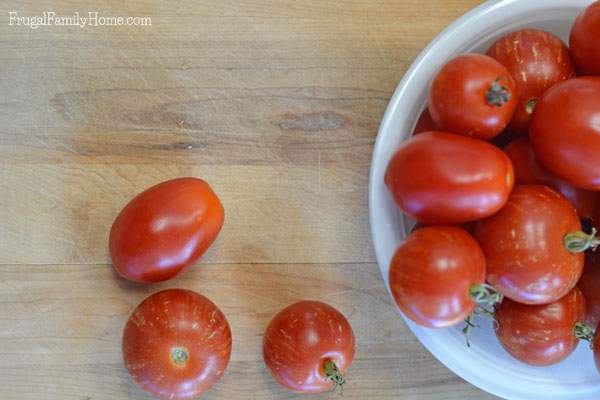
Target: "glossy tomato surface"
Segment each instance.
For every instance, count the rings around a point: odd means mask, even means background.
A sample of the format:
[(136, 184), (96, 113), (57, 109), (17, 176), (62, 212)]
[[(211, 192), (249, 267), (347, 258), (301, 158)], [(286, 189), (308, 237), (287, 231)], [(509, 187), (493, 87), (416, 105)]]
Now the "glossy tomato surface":
[(224, 218), (224, 210), (217, 196), (205, 181), (194, 178), (182, 178), (161, 183), (141, 193), (128, 203), (115, 220), (110, 233), (109, 246), (113, 264), (120, 275), (130, 280), (147, 283), (162, 281), (172, 278), (183, 269), (198, 260), (216, 238), (223, 224)]
[(552, 172), (562, 177), (575, 186), (590, 190), (600, 190), (600, 77), (579, 77), (557, 84), (548, 90), (537, 105), (532, 120), (530, 132), (530, 137), (537, 156), (541, 163)]
[(580, 73), (592, 75), (600, 75), (600, 1), (596, 1), (580, 14), (573, 25), (570, 35), (570, 49), (571, 53)]
[(581, 290), (586, 300), (587, 310), (585, 323), (591, 327), (596, 327), (600, 322), (600, 252), (598, 251), (593, 252), (589, 251), (586, 254), (585, 265), (582, 276), (578, 283), (578, 286)]
[(543, 366), (555, 364), (567, 358), (575, 349), (579, 341), (574, 335), (573, 330), (576, 323), (582, 322), (585, 314), (585, 302), (584, 297), (580, 290), (575, 288), (559, 300), (549, 304), (541, 305), (525, 305), (506, 299), (502, 303), (498, 308), (496, 314), (496, 319), (498, 323), (496, 334), (503, 347), (513, 356), (521, 361), (532, 365)]
[(477, 54), (466, 54), (457, 57), (448, 62), (438, 73), (434, 79), (429, 94), (429, 110), (433, 120), (441, 130), (483, 139), (490, 139), (496, 136), (505, 129), (512, 117), (517, 103), (517, 95), (515, 83), (508, 70), (499, 62), (488, 56)]
[(158, 398), (170, 400), (185, 399), (194, 399), (210, 388), (220, 379), (228, 364), (230, 358), (232, 343), (231, 331), (226, 318), (216, 305), (205, 297), (192, 291), (179, 289), (170, 289), (153, 294), (138, 305), (127, 322), (123, 336), (122, 348), (125, 365), (135, 382), (145, 390)]
[(330, 390), (334, 387), (334, 383), (327, 378), (326, 367), (327, 362), (333, 362), (343, 375), (353, 361), (355, 350), (355, 339), (353, 331), (347, 319), (333, 307), (318, 301), (301, 301), (285, 308), (274, 317), (266, 329), (263, 345), (263, 356), (266, 365), (275, 379), (283, 386), (295, 392), (308, 393), (318, 393)]
[(515, 188), (505, 207), (495, 215), (479, 222), (475, 235), (486, 257), (488, 282), (510, 299), (525, 304), (545, 304), (556, 301), (568, 293), (576, 284), (582, 273), (584, 262), (584, 254), (572, 254), (564, 247), (563, 238), (568, 233), (581, 231), (580, 220), (573, 206), (562, 196), (550, 188), (540, 185), (520, 185)]
[(486, 271), (484, 255), (479, 245), (471, 235), (461, 228), (445, 226), (434, 227), (423, 227), (412, 232), (400, 246), (392, 259), (389, 275), (390, 288), (396, 303), (405, 315), (420, 325), (433, 328), (442, 328), (452, 326), (461, 322), (473, 311), (475, 304), (469, 293), (469, 289), (475, 285), (484, 283)]
[(551, 33), (535, 29), (523, 29), (506, 35), (496, 41), (486, 53), (506, 67), (515, 81), (518, 95), (518, 103), (509, 127), (511, 131), (523, 134), (527, 133), (530, 120), (536, 104), (546, 90), (555, 84), (575, 76), (575, 68), (570, 56), (568, 49), (561, 39)]
[(513, 163), (516, 184), (542, 184), (550, 187), (557, 191), (569, 200), (576, 209), (578, 214), (582, 218), (594, 218), (596, 211), (600, 209), (600, 194), (596, 192), (580, 189), (575, 187), (563, 179), (553, 174), (541, 165), (537, 159), (534, 151), (528, 139), (522, 138), (510, 143), (505, 149), (505, 151)]
[(386, 171), (385, 181), (398, 206), (405, 212), (424, 224), (459, 224), (483, 218), (497, 212), (506, 202), (514, 183), (513, 164), (503, 151), (484, 141), (443, 132), (426, 132), (413, 137), (403, 143), (391, 160)]

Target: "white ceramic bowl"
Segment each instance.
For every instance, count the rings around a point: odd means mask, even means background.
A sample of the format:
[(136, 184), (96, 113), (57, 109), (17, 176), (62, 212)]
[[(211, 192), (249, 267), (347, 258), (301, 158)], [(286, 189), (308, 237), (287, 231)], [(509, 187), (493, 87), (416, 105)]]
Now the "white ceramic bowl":
[[(389, 160), (402, 141), (409, 137), (421, 112), (425, 107), (429, 84), (437, 70), (447, 61), (457, 55), (470, 51), (483, 52), (497, 38), (505, 33), (527, 27), (539, 28), (555, 33), (567, 42), (569, 31), (575, 16), (594, 0), (504, 0), (500, 1), (489, 1), (460, 18), (445, 30), (420, 54), (406, 74), (393, 95), (381, 124), (373, 155), (369, 188), (369, 199), (371, 230), (378, 262), (389, 291), (388, 273), (390, 260), (412, 224), (396, 207), (384, 184), (384, 173)], [(515, 360), (504, 351), (495, 337), (491, 325), (481, 320), (482, 328), (474, 332), (471, 348), (466, 347), (460, 327), (444, 330), (426, 329), (406, 320), (412, 331), (426, 348), (440, 361), (462, 378), (484, 390), (507, 399), (524, 400), (543, 399), (600, 400), (600, 375), (595, 369), (591, 352), (585, 343), (581, 343), (573, 355), (558, 365), (547, 367), (532, 367)]]

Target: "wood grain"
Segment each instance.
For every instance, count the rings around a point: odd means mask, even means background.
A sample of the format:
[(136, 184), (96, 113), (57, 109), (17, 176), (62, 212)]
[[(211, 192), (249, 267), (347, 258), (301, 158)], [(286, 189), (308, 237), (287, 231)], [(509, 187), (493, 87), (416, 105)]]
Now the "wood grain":
[[(357, 357), (349, 373), (345, 399), (493, 399), (456, 377), (419, 345), (390, 302), (374, 258), (368, 226), (367, 189), (371, 152), (378, 126), (392, 91), (418, 52), (444, 27), (480, 0), (294, 0), (150, 1), (28, 0), (19, 2), (0, 2), (0, 94), (0, 385), (3, 399), (147, 399), (129, 380), (121, 362), (120, 337), (127, 316), (142, 298), (164, 287), (185, 287), (201, 292), (220, 306), (230, 321), (234, 337), (233, 359), (223, 379), (205, 399), (275, 399), (310, 398), (284, 392), (267, 374), (260, 355), (263, 330), (274, 313), (303, 297), (328, 302), (348, 316), (358, 339)], [(225, 230), (200, 263), (173, 281), (150, 287), (128, 284), (114, 275), (107, 252), (107, 233), (118, 211), (132, 196), (154, 183), (186, 174), (207, 179), (225, 204)], [(107, 15), (152, 16), (151, 27), (42, 27), (35, 29), (8, 25), (8, 11), (32, 16), (49, 10), (61, 15), (98, 11)]]

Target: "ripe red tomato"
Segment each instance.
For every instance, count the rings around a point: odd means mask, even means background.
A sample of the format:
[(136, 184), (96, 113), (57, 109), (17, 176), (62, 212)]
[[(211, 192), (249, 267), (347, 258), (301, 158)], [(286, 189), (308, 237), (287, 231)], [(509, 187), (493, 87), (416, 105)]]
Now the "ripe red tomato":
[(459, 134), (467, 135), (482, 139), (491, 139), (503, 131), (512, 118), (517, 102), (517, 94), (514, 81), (509, 72), (502, 64), (490, 57), (478, 54), (466, 54), (455, 58), (446, 64), (438, 73), (434, 79), (429, 94), (429, 110), (434, 121), (441, 130)]
[(596, 327), (600, 322), (600, 252), (595, 251), (586, 253), (585, 265), (582, 276), (578, 283), (578, 286), (581, 290), (586, 300), (587, 309), (585, 323), (591, 327)]
[(170, 289), (153, 294), (140, 303), (128, 320), (124, 330), (122, 348), (125, 365), (136, 383), (146, 391), (162, 399), (171, 400), (195, 398), (212, 387), (221, 377), (229, 362), (232, 344), (230, 327), (223, 313), (207, 298), (192, 291), (179, 289)]
[(600, 75), (600, 44), (598, 40), (600, 37), (600, 1), (596, 1), (587, 8), (576, 20), (572, 28), (570, 35), (570, 50), (573, 58), (579, 70), (583, 74)]
[(599, 193), (576, 188), (565, 180), (551, 173), (542, 166), (538, 161), (529, 140), (522, 138), (511, 142), (505, 149), (505, 151), (513, 163), (515, 175), (515, 180), (517, 184), (542, 184), (551, 187), (567, 198), (576, 209), (580, 217), (585, 218), (593, 218), (600, 203), (600, 198)]
[(342, 389), (345, 381), (343, 376), (353, 360), (355, 349), (355, 339), (353, 331), (349, 323), (343, 315), (333, 307), (318, 301), (301, 301), (285, 308), (274, 317), (266, 329), (263, 345), (263, 356), (266, 365), (275, 379), (283, 386), (295, 392), (306, 393), (318, 393), (338, 388)]
[(571, 59), (568, 49), (561, 39), (551, 33), (535, 29), (525, 29), (504, 35), (490, 47), (487, 54), (497, 60), (508, 69), (515, 82), (518, 95), (518, 103), (513, 117), (508, 128), (513, 132), (524, 134), (527, 132), (532, 113), (539, 99), (547, 89), (557, 83), (575, 76), (575, 68)]
[(531, 124), (530, 137), (537, 156), (541, 163), (551, 171), (565, 179), (575, 186), (590, 190), (600, 190), (600, 113), (600, 77), (584, 77), (571, 79), (558, 84), (549, 89), (542, 98), (536, 107)]
[(427, 108), (421, 113), (412, 135), (416, 135), (420, 133), (431, 131), (440, 130), (432, 119), (429, 111)]
[(515, 188), (506, 205), (500, 212), (480, 222), (475, 233), (487, 260), (487, 281), (511, 300), (526, 304), (545, 304), (556, 301), (568, 293), (576, 284), (581, 275), (584, 263), (583, 253), (572, 254), (563, 243), (563, 239), (567, 233), (582, 231), (580, 221), (574, 208), (565, 198), (549, 188), (541, 185), (520, 185)]
[(194, 178), (180, 178), (161, 183), (146, 190), (129, 202), (114, 221), (110, 234), (109, 243), (111, 258), (118, 273), (127, 279), (145, 283), (164, 281), (173, 277), (186, 267), (192, 264), (203, 254), (216, 238), (223, 224), (224, 218), (224, 210), (217, 196), (205, 181)]
[(580, 290), (575, 288), (563, 297), (553, 303), (542, 305), (525, 305), (506, 299), (502, 303), (497, 309), (496, 316), (498, 327), (496, 334), (503, 347), (513, 356), (521, 361), (532, 365), (543, 366), (555, 364), (567, 358), (575, 349), (579, 341), (574, 335), (573, 331), (575, 324), (583, 320), (585, 313), (585, 302), (584, 297)]
[(503, 151), (488, 143), (467, 137), (441, 132), (426, 132), (413, 137), (403, 143), (391, 160), (386, 171), (385, 181), (398, 206), (405, 212), (425, 224), (459, 224), (483, 218), (496, 212), (506, 203), (514, 182), (512, 163)]
[(389, 275), (390, 288), (396, 303), (405, 315), (420, 325), (433, 328), (441, 328), (455, 325), (463, 321), (474, 309), (476, 305), (469, 292), (475, 286), (484, 283), (486, 271), (484, 254), (474, 238), (464, 230), (456, 227), (435, 226), (421, 228), (410, 234), (397, 250), (392, 260)]

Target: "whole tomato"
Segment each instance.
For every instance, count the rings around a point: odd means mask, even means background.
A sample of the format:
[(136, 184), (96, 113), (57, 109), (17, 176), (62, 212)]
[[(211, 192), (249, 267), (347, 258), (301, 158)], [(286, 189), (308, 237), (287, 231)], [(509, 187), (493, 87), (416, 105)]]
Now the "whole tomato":
[(586, 300), (587, 310), (585, 321), (585, 323), (594, 328), (600, 323), (600, 252), (596, 251), (586, 253), (585, 265), (582, 276), (578, 283), (578, 286), (581, 290)]
[(473, 237), (461, 228), (445, 226), (423, 227), (412, 232), (400, 246), (393, 257), (389, 272), (389, 280), (391, 291), (396, 303), (405, 315), (418, 324), (433, 328), (442, 328), (456, 325), (466, 319), (476, 306), (471, 292), (484, 283), (486, 272), (486, 264), (483, 252)]
[(515, 301), (526, 304), (545, 304), (553, 302), (564, 296), (575, 286), (581, 275), (584, 263), (583, 253), (572, 253), (564, 242), (566, 234), (582, 231), (580, 221), (574, 208), (563, 196), (545, 186), (539, 185), (520, 185), (515, 188), (506, 205), (499, 213), (479, 222), (475, 235), (485, 254), (487, 265), (487, 281), (507, 297)]
[(497, 327), (496, 334), (503, 347), (513, 356), (521, 361), (532, 365), (543, 366), (555, 364), (567, 358), (575, 349), (579, 341), (574, 335), (574, 326), (583, 320), (585, 313), (585, 298), (579, 289), (575, 288), (563, 297), (553, 303), (542, 305), (525, 305), (506, 299), (502, 303), (497, 309), (496, 314)]
[(110, 234), (109, 245), (112, 261), (118, 273), (125, 278), (138, 282), (151, 283), (170, 279), (186, 267), (194, 263), (214, 241), (219, 233), (224, 221), (224, 210), (217, 196), (205, 181), (194, 178), (180, 178), (161, 183), (152, 187), (138, 195), (125, 206), (114, 222)]
[(405, 212), (424, 224), (459, 224), (483, 218), (497, 212), (505, 203), (513, 187), (514, 179), (512, 163), (503, 151), (484, 141), (443, 132), (426, 132), (413, 137), (404, 142), (388, 164), (385, 181), (398, 206)]
[(593, 218), (600, 204), (600, 198), (599, 193), (576, 188), (565, 180), (551, 173), (542, 166), (538, 161), (529, 140), (522, 138), (510, 143), (505, 149), (505, 151), (513, 163), (515, 175), (515, 180), (517, 184), (542, 184), (551, 187), (567, 198), (576, 209), (580, 217), (585, 218)]
[(128, 320), (124, 330), (122, 348), (125, 366), (137, 384), (152, 395), (164, 400), (194, 399), (212, 387), (221, 377), (229, 362), (232, 344), (232, 338), (230, 328), (224, 315), (212, 302), (205, 297), (192, 291), (179, 289), (170, 289), (153, 294), (140, 303)]
[(531, 116), (537, 102), (546, 90), (555, 84), (575, 76), (575, 69), (567, 47), (560, 38), (548, 32), (535, 29), (523, 29), (506, 35), (495, 42), (486, 53), (497, 60), (508, 69), (515, 82), (518, 95), (518, 103), (513, 117), (508, 128), (513, 132), (523, 134), (527, 133)]
[(596, 1), (584, 10), (577, 18), (570, 32), (570, 50), (573, 58), (581, 74), (600, 75), (600, 43), (597, 38), (600, 38), (600, 1)]
[(559, 83), (548, 90), (537, 105), (531, 122), (530, 137), (537, 156), (541, 163), (552, 172), (562, 177), (575, 186), (590, 190), (600, 190), (600, 122), (599, 118), (600, 102), (600, 77), (580, 77)]
[(347, 319), (333, 307), (318, 301), (301, 301), (285, 308), (274, 317), (266, 329), (263, 345), (263, 356), (266, 365), (275, 379), (283, 386), (295, 392), (306, 393), (318, 393), (343, 387), (345, 380), (343, 375), (352, 363), (355, 351), (355, 339), (353, 331)]
[(429, 110), (426, 108), (420, 115), (414, 130), (413, 131), (413, 135), (416, 135), (420, 133), (431, 131), (440, 130), (432, 119)]
[(433, 120), (441, 130), (459, 134), (467, 135), (482, 139), (491, 139), (503, 131), (512, 118), (517, 102), (517, 95), (515, 83), (508, 70), (499, 62), (488, 56), (477, 54), (466, 54), (450, 60), (438, 73), (433, 80), (429, 94), (429, 110)]

